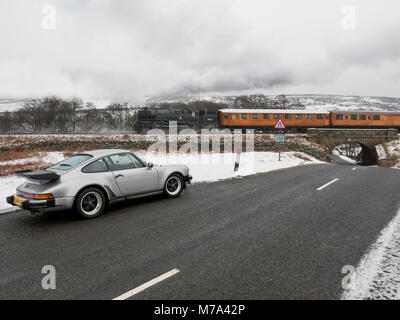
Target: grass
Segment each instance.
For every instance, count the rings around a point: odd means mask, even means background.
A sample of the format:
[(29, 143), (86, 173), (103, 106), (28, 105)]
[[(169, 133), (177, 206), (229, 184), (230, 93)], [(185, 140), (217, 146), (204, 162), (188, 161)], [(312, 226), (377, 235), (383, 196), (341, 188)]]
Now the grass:
[(311, 161), (311, 160), (302, 154), (298, 153), (294, 153), (294, 156), (302, 160), (307, 161)]

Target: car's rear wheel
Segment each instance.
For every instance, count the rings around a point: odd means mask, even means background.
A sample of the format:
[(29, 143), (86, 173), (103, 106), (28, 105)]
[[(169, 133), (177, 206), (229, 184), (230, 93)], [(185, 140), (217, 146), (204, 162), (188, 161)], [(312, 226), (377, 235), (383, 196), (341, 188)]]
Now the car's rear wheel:
[(81, 191), (75, 201), (75, 210), (79, 215), (81, 217), (86, 219), (95, 218), (103, 212), (106, 205), (106, 200), (104, 195), (102, 191), (95, 187), (91, 187)]
[(165, 183), (164, 188), (164, 193), (167, 197), (171, 198), (178, 197), (182, 191), (183, 189), (183, 182), (184, 184), (182, 177), (178, 174), (172, 174), (172, 175), (168, 177)]

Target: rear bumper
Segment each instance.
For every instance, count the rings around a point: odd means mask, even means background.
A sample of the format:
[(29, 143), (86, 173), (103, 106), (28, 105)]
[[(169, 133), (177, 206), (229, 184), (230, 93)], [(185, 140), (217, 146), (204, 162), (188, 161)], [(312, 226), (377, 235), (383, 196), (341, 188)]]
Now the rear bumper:
[[(22, 202), (20, 207), (23, 209), (28, 210), (34, 210), (41, 209), (54, 208), (55, 206), (55, 199), (37, 200), (31, 199), (27, 199)], [(13, 206), (19, 206), (14, 203), (14, 196), (10, 196), (6, 198), (7, 203), (11, 204)]]
[(188, 174), (190, 175), (185, 176), (184, 179), (185, 177), (185, 182), (186, 184), (190, 184), (192, 179), (193, 179), (192, 175)]

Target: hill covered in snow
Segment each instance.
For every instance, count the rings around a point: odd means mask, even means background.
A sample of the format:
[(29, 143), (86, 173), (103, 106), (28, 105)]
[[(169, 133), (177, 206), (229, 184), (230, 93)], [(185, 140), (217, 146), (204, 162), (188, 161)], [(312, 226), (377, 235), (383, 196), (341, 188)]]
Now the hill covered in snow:
[[(395, 111), (400, 112), (400, 98), (359, 96), (323, 95), (274, 95), (252, 94), (250, 95), (210, 96), (189, 96), (162, 98), (150, 98), (146, 100), (145, 106), (164, 108), (192, 108), (196, 109), (200, 108), (213, 108), (217, 109), (222, 108), (240, 108), (299, 109), (329, 111), (341, 110), (376, 111)], [(33, 99), (0, 99), (0, 112), (11, 111), (17, 110)], [(111, 100), (99, 99), (87, 99), (82, 101), (84, 106), (89, 102), (98, 109), (103, 109), (111, 104)]]
[[(15, 99), (11, 98), (9, 99), (0, 99), (0, 112), (4, 112), (9, 111), (9, 112), (17, 110), (25, 105), (25, 103), (29, 103), (35, 100), (35, 99), (28, 98), (24, 99)], [(94, 106), (98, 109), (103, 109), (110, 105), (112, 102), (111, 100), (103, 99), (83, 99), (82, 102), (83, 105), (87, 107), (88, 103), (93, 105)]]
[(218, 96), (191, 96), (167, 98), (149, 99), (146, 101), (146, 105), (153, 106), (161, 106), (179, 104), (184, 104), (191, 105), (195, 103), (199, 104), (201, 102), (213, 103), (230, 108), (282, 108), (329, 111), (341, 110), (388, 111), (400, 111), (400, 98), (382, 97), (354, 96), (328, 95), (268, 95), (256, 94), (254, 95)]

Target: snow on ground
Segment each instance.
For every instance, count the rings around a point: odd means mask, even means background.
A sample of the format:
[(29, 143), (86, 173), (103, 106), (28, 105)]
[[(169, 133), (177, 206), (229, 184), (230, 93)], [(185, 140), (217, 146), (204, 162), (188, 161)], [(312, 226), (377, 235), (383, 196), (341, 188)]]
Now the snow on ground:
[(378, 154), (378, 158), (381, 159), (386, 159), (392, 157), (399, 159), (398, 163), (392, 167), (400, 169), (400, 140), (396, 140), (387, 143), (387, 149), (390, 153), (387, 155), (383, 146), (384, 145), (377, 145), (376, 148)]
[(36, 157), (24, 158), (15, 160), (0, 162), (0, 165), (4, 165), (23, 164), (31, 162), (37, 162), (39, 161), (43, 163), (56, 163), (64, 159), (64, 156), (62, 152), (42, 152), (37, 156)]
[[(167, 155), (154, 154), (150, 153), (139, 155), (146, 161), (161, 165), (166, 164), (187, 164), (193, 177), (193, 182), (208, 182), (243, 176), (296, 166), (309, 164), (324, 163), (306, 154), (298, 152), (289, 152), (281, 153), (281, 161), (278, 160), (278, 153), (268, 152), (249, 152), (243, 153), (240, 157), (240, 163), (238, 172), (233, 172), (236, 156), (234, 153), (198, 154), (179, 154), (175, 155), (171, 154)], [(298, 155), (304, 159), (295, 156)]]
[(28, 102), (32, 99), (0, 99), (0, 112), (13, 111), (15, 111), (19, 109), (23, 106), (25, 102)]
[(13, 176), (9, 176), (7, 177), (0, 177), (0, 214), (6, 212), (16, 210), (16, 207), (14, 207), (10, 205), (6, 202), (6, 197), (11, 195), (15, 193), (16, 186), (17, 186), (23, 183), (25, 179), (24, 178), (20, 178)]
[(343, 155), (337, 150), (335, 148), (332, 153), (338, 156), (343, 160), (347, 162), (356, 164), (357, 163), (356, 160), (353, 159)]
[(343, 291), (342, 299), (350, 300), (367, 299), (400, 299), (400, 209), (397, 214), (385, 229), (381, 233), (377, 241), (371, 247), (368, 253), (364, 255), (354, 273), (350, 283), (350, 289)]
[[(302, 165), (324, 163), (306, 154), (298, 152), (285, 152), (281, 154), (281, 161), (278, 161), (278, 153), (268, 152), (251, 152), (241, 154), (240, 160), (240, 164), (238, 172), (234, 172), (234, 165), (236, 157), (235, 153), (195, 154), (172, 154), (138, 153), (139, 157), (146, 161), (161, 165), (170, 164), (185, 164), (189, 166), (189, 170), (193, 177), (193, 183), (200, 182), (209, 182), (236, 177), (246, 176), (253, 174)], [(16, 188), (25, 179), (12, 176), (0, 178), (0, 213), (14, 208), (5, 202), (6, 196), (13, 194)]]

